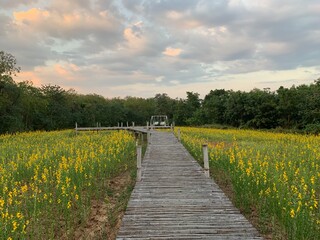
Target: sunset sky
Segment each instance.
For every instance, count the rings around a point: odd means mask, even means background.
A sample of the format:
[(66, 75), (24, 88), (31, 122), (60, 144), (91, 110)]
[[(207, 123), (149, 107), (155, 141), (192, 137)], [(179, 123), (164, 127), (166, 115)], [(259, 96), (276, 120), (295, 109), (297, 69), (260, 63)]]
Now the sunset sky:
[(45, 84), (55, 84), (67, 89), (72, 88), (81, 94), (95, 93), (109, 98), (130, 96), (143, 97), (152, 97), (158, 93), (166, 93), (173, 98), (185, 98), (187, 91), (198, 92), (202, 98), (212, 89), (228, 89), (249, 91), (254, 88), (275, 90), (282, 86), (289, 87), (293, 85), (309, 84), (320, 77), (320, 0), (144, 0), (0, 0), (0, 50), (13, 54), (17, 59), (17, 64), (22, 70), (14, 79), (18, 81), (31, 80), (36, 87)]

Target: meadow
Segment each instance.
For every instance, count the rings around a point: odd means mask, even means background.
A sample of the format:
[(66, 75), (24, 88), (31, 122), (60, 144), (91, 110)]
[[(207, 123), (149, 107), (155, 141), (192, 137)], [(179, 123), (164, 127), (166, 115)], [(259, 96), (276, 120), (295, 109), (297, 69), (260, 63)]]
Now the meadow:
[(319, 207), (320, 187), (320, 137), (308, 135), (282, 134), (261, 131), (241, 130), (225, 130), (202, 128), (194, 128), (182, 127), (181, 132), (181, 141), (196, 159), (201, 163), (202, 159), (202, 144), (208, 144), (210, 162), (210, 171), (219, 184), (228, 191), (234, 203), (259, 229), (266, 237), (274, 239), (320, 239), (320, 211)]
[(92, 132), (75, 134), (72, 130), (65, 131), (19, 133), (15, 135), (0, 135), (0, 239), (54, 239), (71, 236), (75, 226), (86, 218), (90, 209), (91, 201), (95, 199), (103, 199), (108, 189), (105, 181), (129, 169), (135, 169), (135, 138), (129, 133), (124, 131), (114, 132)]

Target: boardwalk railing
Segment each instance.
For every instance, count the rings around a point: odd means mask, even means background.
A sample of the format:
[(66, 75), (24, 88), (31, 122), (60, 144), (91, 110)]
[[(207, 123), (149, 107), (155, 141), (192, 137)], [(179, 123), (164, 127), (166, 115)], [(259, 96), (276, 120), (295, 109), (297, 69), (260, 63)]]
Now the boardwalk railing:
[(135, 126), (135, 124), (133, 121), (131, 126), (130, 127), (127, 121), (127, 126), (123, 126), (123, 122), (121, 122), (121, 125), (119, 122), (118, 126), (110, 127), (102, 127), (100, 123), (99, 124), (98, 122), (96, 127), (79, 127), (77, 123), (75, 123), (75, 130), (76, 132), (81, 131), (100, 131), (119, 130), (127, 130), (136, 132), (147, 133), (147, 131), (155, 129), (172, 129), (173, 131), (173, 126), (155, 126), (147, 124), (147, 126)]
[(209, 176), (208, 148), (203, 144), (204, 170), (190, 154), (172, 132), (153, 131), (152, 127), (127, 127), (112, 127), (80, 128), (76, 127), (76, 131), (101, 130), (128, 130), (146, 134), (148, 143), (146, 152), (142, 162), (141, 147), (137, 145), (137, 181), (129, 201), (117, 238), (118, 240), (125, 239), (222, 239), (236, 240), (241, 239), (262, 240), (258, 232), (240, 212), (236, 209), (218, 186)]
[(136, 179), (138, 182), (141, 181), (142, 173), (141, 165), (142, 163), (142, 148), (139, 144), (137, 147), (137, 179)]
[[(234, 206), (212, 179), (207, 177), (210, 173), (203, 170), (196, 161), (171, 132), (164, 132), (152, 131), (150, 142), (148, 146), (141, 166), (142, 174), (131, 195), (117, 238), (118, 240), (123, 239), (227, 239), (231, 240), (246, 239), (262, 239), (256, 230)], [(204, 158), (206, 158), (206, 146), (204, 146)], [(208, 164), (205, 164), (205, 168), (209, 169)]]

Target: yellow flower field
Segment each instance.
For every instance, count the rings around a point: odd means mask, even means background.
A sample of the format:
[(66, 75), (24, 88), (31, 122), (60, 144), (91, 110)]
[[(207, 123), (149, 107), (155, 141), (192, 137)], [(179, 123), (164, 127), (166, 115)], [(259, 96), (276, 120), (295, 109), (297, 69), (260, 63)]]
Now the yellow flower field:
[(135, 138), (125, 131), (116, 132), (82, 133), (76, 135), (71, 131), (58, 131), (56, 132), (44, 132), (22, 133), (14, 135), (0, 135), (0, 239), (35, 239), (40, 236), (45, 236), (49, 239), (54, 238), (57, 231), (73, 222), (75, 218), (85, 214), (90, 200), (97, 197), (101, 193), (104, 180), (135, 165)]
[(320, 211), (319, 207), (320, 187), (320, 136), (313, 136), (286, 134), (279, 134), (266, 132), (245, 130), (223, 130), (203, 128), (181, 128), (181, 138), (183, 143), (198, 161), (202, 159), (202, 144), (208, 144), (210, 157), (210, 169), (220, 170), (226, 173), (231, 179), (235, 196), (236, 205), (245, 211), (250, 212), (255, 209), (258, 213), (261, 224), (267, 224), (266, 234), (279, 226), (284, 230), (282, 236), (288, 239), (320, 239)]

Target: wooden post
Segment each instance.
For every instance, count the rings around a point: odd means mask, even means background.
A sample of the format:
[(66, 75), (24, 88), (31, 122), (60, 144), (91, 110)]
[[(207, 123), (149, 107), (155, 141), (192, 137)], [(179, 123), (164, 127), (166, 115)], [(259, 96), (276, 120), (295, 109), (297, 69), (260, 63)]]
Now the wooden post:
[(123, 122), (121, 122), (121, 129), (123, 126)]
[(127, 120), (127, 127), (129, 127), (129, 124)]
[(148, 144), (151, 144), (151, 133), (149, 130), (147, 133), (147, 140)]
[(141, 181), (142, 175), (141, 162), (142, 152), (142, 148), (140, 144), (138, 147), (137, 145), (137, 179), (136, 179), (138, 182)]
[(119, 121), (117, 126), (119, 129), (120, 124)]
[(181, 136), (180, 127), (178, 130), (178, 140), (180, 143), (181, 140)]
[(203, 144), (202, 146), (203, 150), (203, 154), (204, 166), (205, 176), (209, 178), (210, 177), (209, 168), (209, 163), (208, 152), (208, 148), (207, 144)]
[(75, 126), (76, 136), (77, 134), (78, 128), (77, 123), (76, 121)]
[(142, 133), (140, 131), (138, 137), (140, 144), (141, 146), (143, 144), (142, 139)]
[(149, 130), (149, 122), (147, 120), (147, 130)]
[(135, 122), (132, 122), (132, 126), (134, 129), (135, 125)]

